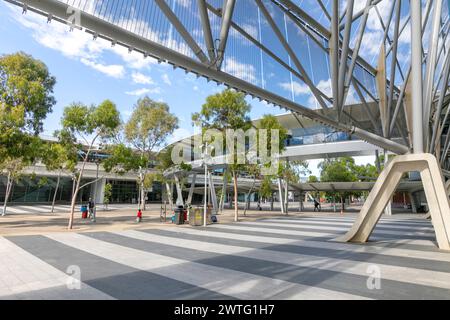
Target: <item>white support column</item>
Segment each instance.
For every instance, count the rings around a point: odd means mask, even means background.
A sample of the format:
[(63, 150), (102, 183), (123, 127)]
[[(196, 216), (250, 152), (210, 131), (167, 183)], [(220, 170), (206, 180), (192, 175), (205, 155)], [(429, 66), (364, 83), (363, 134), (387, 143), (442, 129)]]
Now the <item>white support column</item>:
[(187, 206), (191, 205), (192, 201), (192, 199), (195, 187), (197, 175), (197, 173), (193, 173), (191, 180), (191, 185), (189, 191), (188, 197), (186, 203)]
[(181, 185), (179, 178), (177, 175), (174, 175), (175, 183), (176, 184), (177, 196), (176, 205), (179, 206), (184, 206), (184, 202)]
[(208, 175), (209, 180), (210, 192), (211, 202), (213, 206), (213, 211), (215, 216), (218, 212), (218, 207), (216, 194), (215, 190), (215, 186), (213, 180), (213, 178), (211, 172), (209, 172)]
[[(392, 197), (386, 206), (386, 207), (384, 212), (386, 216), (392, 216)], [(384, 150), (384, 163), (385, 167), (387, 167), (389, 162), (389, 159), (388, 154), (386, 150)]]
[(278, 182), (279, 196), (279, 201), (282, 215), (283, 214), (285, 214), (285, 208), (284, 204), (282, 182), (280, 178), (278, 178)]
[(171, 208), (171, 210), (173, 210), (174, 204), (173, 205), (173, 200), (172, 191), (169, 183), (167, 182), (165, 183), (166, 187), (167, 196), (169, 203), (169, 204)]
[(441, 168), (436, 158), (430, 154), (423, 153), (400, 156), (395, 157), (380, 175), (361, 211), (350, 231), (343, 236), (338, 238), (337, 241), (354, 242), (367, 242), (381, 216), (384, 209), (398, 185), (404, 173), (414, 171), (419, 171), (421, 175), (428, 205), (429, 205), (429, 213), (432, 219), (438, 245), (441, 250), (450, 250), (450, 205), (445, 187)]
[(226, 198), (227, 188), (228, 179), (227, 181), (227, 175), (228, 174), (224, 173), (223, 180), (222, 191), (221, 195), (219, 208), (220, 212), (223, 212)]

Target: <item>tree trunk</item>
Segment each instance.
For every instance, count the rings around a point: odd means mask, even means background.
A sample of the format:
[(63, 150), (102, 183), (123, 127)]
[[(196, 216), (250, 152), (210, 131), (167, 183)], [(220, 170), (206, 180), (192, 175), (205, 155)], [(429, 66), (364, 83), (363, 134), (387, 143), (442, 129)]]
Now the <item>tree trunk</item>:
[(233, 170), (233, 174), (234, 192), (234, 202), (235, 210), (235, 222), (238, 222), (238, 193), (237, 176), (236, 174)]
[(285, 201), (285, 214), (288, 215), (289, 205), (288, 188), (288, 181), (286, 178), (284, 185), (285, 183), (285, 195), (284, 193)]
[(72, 230), (73, 226), (75, 209), (76, 201), (79, 191), (79, 189), (83, 172), (84, 171), (80, 171), (79, 177), (77, 179), (75, 190), (72, 197), (71, 203), (71, 207), (69, 223), (68, 228), (70, 230)]
[(7, 204), (10, 194), (12, 188), (12, 184), (11, 173), (9, 172), (8, 174), (6, 190), (4, 203), (3, 208), (2, 216), (5, 216), (6, 214)]
[(256, 182), (256, 176), (255, 176), (253, 181), (252, 186), (247, 195), (246, 200), (246, 205), (244, 211), (244, 216), (246, 216), (246, 212), (248, 208), (249, 210), (250, 204), (250, 197)]
[(146, 204), (145, 193), (145, 189), (143, 183), (141, 185), (141, 206), (140, 206), (143, 211), (147, 210), (146, 209)]
[(59, 188), (61, 173), (62, 172), (59, 172), (57, 180), (57, 185), (56, 183), (55, 191), (53, 197), (52, 204), (51, 213), (54, 213), (54, 209), (56, 200), (57, 193)]

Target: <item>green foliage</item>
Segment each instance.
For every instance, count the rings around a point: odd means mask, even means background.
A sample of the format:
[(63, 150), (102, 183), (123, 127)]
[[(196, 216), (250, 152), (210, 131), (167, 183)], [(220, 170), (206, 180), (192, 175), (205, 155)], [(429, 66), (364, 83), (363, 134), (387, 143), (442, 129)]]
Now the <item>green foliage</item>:
[(272, 180), (270, 177), (266, 176), (265, 176), (261, 183), (261, 184), (259, 192), (260, 196), (266, 198), (270, 198), (272, 195)]
[(315, 183), (319, 182), (318, 176), (317, 178), (315, 175), (310, 175), (308, 179), (308, 182), (311, 183)]
[(278, 172), (278, 177), (282, 178), (290, 183), (299, 183), (301, 176), (303, 176), (310, 173), (310, 170), (308, 168), (309, 165), (307, 161), (297, 160), (299, 161), (291, 161), (287, 162), (287, 161), (280, 162)]
[(110, 203), (112, 196), (112, 188), (113, 188), (111, 184), (110, 183), (106, 183), (108, 184), (105, 184), (104, 193), (103, 203), (106, 205), (108, 205)]
[[(106, 139), (110, 138), (115, 135), (121, 123), (119, 111), (117, 109), (115, 104), (109, 100), (106, 100), (97, 106), (87, 106), (82, 103), (73, 103), (64, 109), (64, 113), (62, 119), (63, 133), (66, 139), (70, 136), (72, 143), (76, 143), (77, 139), (81, 139), (87, 142), (90, 137), (93, 137), (92, 142), (95, 142), (97, 138)], [(91, 145), (93, 143), (87, 143)]]
[[(346, 182), (367, 181), (371, 181), (375, 180), (378, 176), (378, 172), (375, 166), (370, 164), (360, 166), (355, 164), (355, 160), (351, 157), (341, 157), (343, 158), (331, 159), (326, 160), (319, 164), (319, 168), (323, 169), (322, 170), (321, 175), (321, 182)], [(356, 192), (349, 193), (337, 194), (340, 196), (347, 196), (352, 194), (357, 196), (362, 193)], [(330, 193), (331, 196), (337, 196), (333, 193)]]
[(248, 114), (251, 110), (251, 106), (245, 101), (245, 95), (230, 89), (227, 89), (220, 93), (207, 97), (206, 102), (202, 107), (201, 112), (192, 114), (192, 120), (194, 124), (204, 129), (216, 129), (224, 133), (226, 129), (241, 129), (245, 130), (251, 127), (250, 119)]
[(155, 150), (163, 146), (167, 139), (178, 127), (178, 118), (170, 112), (168, 104), (156, 102), (147, 97), (145, 97), (138, 101), (129, 120), (125, 125), (124, 131), (126, 140), (144, 156), (150, 160), (152, 157)]
[(56, 102), (53, 96), (53, 88), (56, 82), (55, 78), (51, 76), (45, 64), (24, 53), (21, 52), (13, 54), (0, 56), (0, 102), (1, 108), (0, 117), (5, 121), (14, 126), (25, 130), (34, 135), (42, 131), (43, 121), (52, 109)]
[(332, 159), (328, 159), (320, 163), (318, 167), (322, 169), (321, 174), (321, 182), (353, 182), (358, 180), (355, 168), (356, 167), (354, 158), (348, 157), (341, 157), (343, 158)]
[(47, 170), (52, 171), (59, 171), (66, 170), (72, 172), (74, 171), (77, 164), (77, 150), (69, 145), (67, 144), (49, 142), (51, 143), (44, 143), (43, 146), (42, 163), (46, 166)]
[(6, 172), (12, 181), (19, 178), (23, 169), (31, 164), (42, 155), (42, 142), (37, 136), (42, 130), (42, 123), (46, 116), (50, 112), (55, 101), (52, 95), (55, 79), (50, 75), (46, 66), (40, 61), (34, 59), (30, 56), (22, 53), (0, 56), (0, 172)]
[(46, 186), (48, 183), (48, 177), (40, 177), (39, 181), (38, 182), (38, 186), (41, 187)]
[(123, 144), (118, 144), (109, 146), (106, 150), (110, 156), (102, 162), (102, 164), (106, 172), (113, 172), (119, 174), (124, 174), (131, 171), (137, 172), (142, 165), (145, 165), (145, 161), (143, 161), (141, 156), (132, 149)]
[(144, 176), (143, 185), (145, 189), (149, 190), (153, 185), (156, 181), (161, 181), (163, 178), (161, 174), (156, 172), (151, 172), (153, 173), (148, 173)]
[(288, 131), (281, 125), (276, 117), (272, 115), (264, 115), (257, 125), (257, 129), (263, 129), (268, 130), (267, 143), (267, 150), (270, 152), (272, 148), (271, 143), (272, 136), (271, 134), (271, 130), (278, 130), (279, 134), (279, 149), (280, 153), (286, 149), (286, 147), (285, 142), (288, 137)]
[(367, 164), (365, 165), (357, 166), (356, 165), (354, 169), (356, 174), (359, 181), (373, 181), (377, 179), (379, 175), (377, 168), (373, 165), (371, 164)]
[(173, 148), (173, 145), (171, 145), (165, 149), (159, 153), (158, 153), (157, 157), (158, 169), (163, 172), (164, 171), (172, 167), (174, 164), (171, 156)]
[[(201, 127), (203, 132), (210, 129), (214, 129), (219, 131), (223, 134), (225, 146), (226, 130), (229, 129), (237, 130), (241, 129), (245, 131), (251, 128), (252, 124), (250, 120), (249, 113), (252, 107), (245, 101), (245, 95), (230, 89), (226, 89), (220, 93), (207, 97), (206, 102), (202, 107), (201, 112), (192, 114), (192, 120), (194, 124)], [(245, 169), (246, 165), (231, 164), (230, 168), (232, 172)], [(237, 148), (237, 144), (235, 144), (235, 148)]]

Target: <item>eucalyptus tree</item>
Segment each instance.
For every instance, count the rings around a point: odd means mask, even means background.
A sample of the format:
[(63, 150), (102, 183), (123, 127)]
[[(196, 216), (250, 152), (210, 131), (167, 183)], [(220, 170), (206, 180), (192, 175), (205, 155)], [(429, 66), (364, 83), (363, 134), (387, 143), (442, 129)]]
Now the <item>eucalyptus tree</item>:
[(147, 177), (150, 173), (150, 166), (155, 165), (156, 161), (157, 152), (166, 145), (168, 137), (173, 134), (178, 127), (178, 118), (170, 112), (170, 107), (165, 103), (157, 102), (147, 97), (138, 100), (134, 107), (133, 113), (124, 127), (124, 136), (126, 141), (137, 153), (140, 158), (133, 162), (138, 165), (138, 182), (140, 190), (139, 205), (140, 209), (145, 209), (145, 195), (146, 185), (154, 178)]
[(8, 202), (14, 181), (19, 178), (23, 169), (33, 163), (39, 156), (41, 149), (41, 141), (37, 136), (42, 131), (44, 120), (56, 102), (52, 94), (56, 81), (44, 63), (24, 53), (20, 52), (13, 54), (0, 56), (0, 173), (6, 174), (7, 178), (5, 197), (2, 214), (5, 215)]
[(56, 199), (60, 184), (61, 176), (63, 172), (67, 172), (74, 173), (77, 163), (77, 151), (74, 147), (70, 145), (50, 142), (44, 145), (42, 157), (42, 162), (46, 167), (48, 171), (57, 171), (57, 179), (52, 201), (51, 211), (53, 214), (55, 205)]
[[(203, 133), (210, 129), (215, 129), (222, 133), (225, 139), (228, 130), (241, 130), (245, 131), (251, 128), (252, 126), (249, 116), (249, 112), (251, 111), (251, 107), (245, 99), (245, 95), (230, 89), (207, 97), (205, 104), (202, 105), (201, 111), (192, 115), (192, 120), (194, 124), (201, 127)], [(239, 171), (245, 170), (245, 165), (239, 164), (237, 160), (238, 154), (237, 146), (235, 144), (235, 150), (227, 150), (234, 153), (234, 158), (231, 164), (228, 164), (228, 168), (231, 172), (233, 178), (234, 194), (235, 221), (238, 221), (238, 183), (237, 178)]]
[(97, 106), (88, 106), (82, 103), (73, 103), (65, 108), (62, 120), (62, 129), (59, 133), (60, 142), (67, 147), (74, 147), (81, 151), (83, 147), (86, 149), (81, 156), (81, 166), (77, 171), (75, 179), (75, 187), (71, 202), (70, 218), (68, 228), (72, 230), (73, 226), (75, 208), (77, 197), (80, 190), (93, 182), (81, 186), (81, 183), (86, 165), (93, 150), (96, 144), (101, 142), (105, 143), (115, 135), (121, 123), (120, 116), (115, 104), (107, 99)]

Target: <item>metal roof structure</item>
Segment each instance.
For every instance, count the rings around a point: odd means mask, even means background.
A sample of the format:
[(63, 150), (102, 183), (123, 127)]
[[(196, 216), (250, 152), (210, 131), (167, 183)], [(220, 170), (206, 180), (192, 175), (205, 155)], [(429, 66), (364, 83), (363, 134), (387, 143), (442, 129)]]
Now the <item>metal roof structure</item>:
[[(433, 153), (440, 159), (443, 169), (449, 170), (450, 136), (448, 132), (449, 112), (447, 92), (450, 64), (448, 45), (449, 21), (448, 7), (443, 0), (434, 0), (411, 2), (418, 10), (413, 11), (409, 1), (374, 0), (360, 1), (349, 0), (343, 3), (337, 0), (326, 1), (262, 0), (249, 1), (237, 0), (157, 0), (153, 1), (137, 0), (4, 0), (22, 7), (25, 11), (34, 11), (46, 16), (49, 21), (56, 20), (92, 34), (94, 39), (100, 37), (143, 54), (227, 86), (338, 130), (352, 134), (372, 144), (398, 154), (405, 154), (412, 150)], [(359, 104), (372, 125), (362, 125), (359, 118), (347, 112), (345, 105)], [(412, 47), (408, 35), (410, 27), (422, 34), (422, 47), (414, 37)], [(423, 78), (418, 81), (411, 72), (416, 64), (423, 65)], [(413, 50), (421, 50), (422, 61), (418, 62), (408, 58)], [(377, 24), (382, 33), (381, 39), (373, 40), (373, 24)], [(367, 43), (372, 41), (376, 52), (368, 62)], [(395, 131), (403, 138), (401, 142), (392, 140)], [(423, 110), (421, 117), (412, 117), (414, 110)], [(298, 92), (305, 95), (302, 100), (296, 96)], [(375, 113), (369, 104), (375, 104)], [(291, 90), (281, 91), (288, 86)]]

